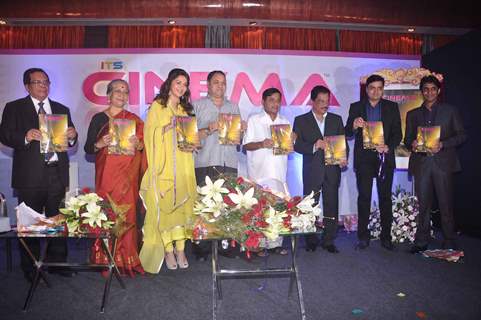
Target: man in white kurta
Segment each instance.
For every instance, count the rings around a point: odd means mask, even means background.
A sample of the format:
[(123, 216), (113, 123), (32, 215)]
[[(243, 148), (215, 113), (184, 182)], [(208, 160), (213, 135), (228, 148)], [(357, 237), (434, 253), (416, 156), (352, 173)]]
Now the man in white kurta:
[[(274, 191), (288, 193), (286, 181), (288, 155), (274, 155), (272, 148), (274, 143), (271, 137), (271, 125), (284, 124), (289, 124), (288, 120), (279, 114), (281, 99), (281, 94), (279, 90), (275, 88), (271, 88), (264, 91), (262, 99), (263, 105), (263, 110), (256, 114), (251, 115), (248, 120), (247, 127), (243, 140), (244, 148), (247, 152), (247, 170), (249, 179)], [(282, 246), (282, 238), (280, 237), (274, 241), (268, 241), (266, 247), (270, 249)], [(283, 250), (282, 254), (287, 251)]]

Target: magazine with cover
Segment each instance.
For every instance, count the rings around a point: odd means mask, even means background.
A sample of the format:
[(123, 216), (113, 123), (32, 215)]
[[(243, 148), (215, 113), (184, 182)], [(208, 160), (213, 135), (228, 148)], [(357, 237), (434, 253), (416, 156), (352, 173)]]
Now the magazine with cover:
[(377, 146), (381, 146), (385, 144), (384, 141), (383, 126), (381, 121), (366, 121), (363, 130), (363, 143), (364, 149), (376, 149)]
[(175, 120), (176, 126), (176, 134), (178, 146), (180, 150), (185, 151), (192, 151), (193, 148), (200, 148), (200, 142), (198, 134), (198, 129), (197, 124), (196, 117), (192, 116), (176, 116)]
[(324, 151), (325, 159), (325, 165), (339, 165), (343, 161), (347, 160), (346, 144), (345, 135), (336, 135), (334, 136), (324, 136), (324, 140), (326, 143), (326, 147)]
[(417, 127), (417, 146), (415, 150), (417, 152), (421, 152), (432, 153), (433, 149), (434, 149), (438, 146), (440, 142), (440, 138), (441, 128), (440, 126), (432, 126), (428, 127)]
[(128, 119), (111, 119), (109, 122), (109, 133), (112, 137), (111, 142), (108, 147), (108, 154), (121, 155), (135, 155), (135, 145), (129, 139), (136, 134), (136, 124), (134, 120)]
[(241, 119), (240, 115), (236, 114), (232, 114), (220, 113), (218, 119), (218, 131), (219, 143), (225, 145), (236, 145), (240, 144), (241, 136)]
[(39, 129), (41, 132), (40, 151), (41, 153), (60, 152), (66, 152), (68, 148), (68, 140), (67, 136), (68, 122), (66, 114), (39, 114)]
[(293, 145), (291, 137), (292, 132), (290, 124), (280, 124), (276, 125), (270, 125), (271, 131), (271, 138), (273, 141), (273, 151), (274, 155), (285, 155), (291, 153), (293, 150)]

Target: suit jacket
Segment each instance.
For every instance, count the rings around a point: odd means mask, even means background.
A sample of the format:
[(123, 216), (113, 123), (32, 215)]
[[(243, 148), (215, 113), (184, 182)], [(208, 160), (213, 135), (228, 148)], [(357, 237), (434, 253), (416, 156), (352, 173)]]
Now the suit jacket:
[[(323, 138), (313, 113), (311, 111), (307, 113), (296, 117), (294, 121), (293, 130), (297, 136), (294, 146), (294, 150), (303, 155), (303, 181), (304, 195), (311, 191), (314, 185), (319, 185), (319, 181), (323, 181), (326, 174), (334, 181), (336, 181), (339, 188), (341, 177), (341, 171), (339, 165), (325, 165), (324, 158), (324, 150), (318, 150), (313, 153), (313, 148), (316, 141)], [(339, 115), (328, 112), (325, 118), (324, 136), (344, 135), (344, 129), (342, 119)], [(346, 142), (347, 152), (350, 150)]]
[[(442, 143), (442, 149), (437, 153), (432, 156), (437, 165), (443, 170), (449, 172), (454, 172), (462, 170), (460, 164), (456, 151), (456, 147), (463, 143), (467, 138), (461, 118), (455, 107), (451, 105), (443, 103), (438, 103), (436, 107), (436, 112), (433, 125), (441, 127), (440, 140)], [(404, 141), (409, 150), (412, 143), (417, 137), (417, 127), (426, 125), (423, 113), (423, 105), (408, 112), (406, 119), (406, 129)], [(426, 155), (411, 151), (409, 162), (409, 173), (415, 175), (420, 167), (421, 163), (426, 160)]]
[[(385, 144), (389, 147), (389, 151), (386, 155), (385, 161), (387, 167), (391, 168), (395, 168), (395, 156), (394, 152), (396, 148), (400, 143), (402, 138), (402, 133), (400, 115), (399, 109), (397, 103), (385, 99), (381, 99), (381, 120), (383, 124), (383, 131)], [(355, 135), (354, 158), (354, 168), (358, 169), (361, 164), (367, 163), (378, 162), (377, 153), (363, 148), (362, 128), (359, 128), (353, 131), (353, 124), (355, 119), (360, 117), (367, 121), (366, 108), (368, 100), (364, 99), (350, 105), (349, 114), (345, 129), (347, 137)]]
[[(7, 103), (4, 109), (2, 119), (0, 126), (0, 142), (9, 147), (14, 149), (13, 157), (12, 180), (12, 187), (17, 189), (45, 187), (46, 180), (46, 168), (44, 155), (40, 153), (40, 143), (34, 140), (25, 145), (25, 137), (27, 132), (33, 128), (38, 129), (39, 125), (38, 114), (31, 99), (28, 95), (27, 97)], [(61, 181), (64, 186), (68, 186), (69, 178), (69, 161), (67, 152), (58, 152), (58, 170)], [(68, 120), (68, 127), (74, 127), (68, 108), (61, 104), (49, 99), (52, 112), (52, 114), (67, 114)]]

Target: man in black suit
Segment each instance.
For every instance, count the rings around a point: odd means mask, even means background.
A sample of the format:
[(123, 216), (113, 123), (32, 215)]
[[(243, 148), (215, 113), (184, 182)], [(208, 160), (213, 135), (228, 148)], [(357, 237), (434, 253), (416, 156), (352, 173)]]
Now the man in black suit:
[[(23, 202), (37, 212), (45, 212), (47, 217), (57, 215), (61, 200), (64, 198), (69, 176), (69, 162), (67, 152), (40, 154), (40, 145), (41, 133), (39, 129), (39, 114), (66, 114), (68, 118), (68, 128), (67, 135), (70, 147), (74, 145), (77, 139), (77, 133), (72, 122), (69, 109), (58, 102), (48, 99), (50, 81), (46, 72), (38, 68), (32, 68), (24, 72), (23, 81), (29, 96), (7, 103), (4, 109), (0, 129), (0, 142), (9, 147), (13, 148), (12, 188), (16, 189), (19, 203)], [(65, 261), (67, 254), (66, 240), (57, 239), (49, 243), (48, 261)], [(22, 246), (21, 251), (21, 265), (27, 279), (31, 281), (33, 269), (32, 262)], [(29, 247), (35, 255), (39, 255), (40, 246), (38, 239), (27, 239)], [(63, 275), (72, 275), (67, 271), (58, 271)]]
[[(453, 106), (438, 101), (441, 83), (436, 77), (431, 75), (421, 78), (420, 89), (424, 100), (421, 106), (408, 112), (406, 120), (406, 132), (404, 141), (406, 146), (411, 146), (412, 152), (409, 161), (409, 173), (415, 177), (415, 192), (419, 202), (419, 214), (417, 218), (417, 228), (414, 246), (410, 249), (413, 254), (427, 249), (430, 237), (430, 215), (433, 199), (435, 193), (439, 204), (444, 241), (443, 248), (456, 249), (454, 224), (453, 203), (453, 173), (462, 170), (455, 149), (466, 140), (466, 136), (461, 118)], [(417, 145), (417, 133), (418, 127), (429, 127), (432, 126), (440, 126), (440, 143), (429, 153), (415, 152)]]
[[(323, 86), (315, 86), (311, 92), (312, 108), (311, 112), (295, 117), (293, 129), (296, 136), (294, 147), (295, 151), (303, 155), (303, 194), (308, 195), (313, 191), (315, 195), (316, 204), (319, 200), (319, 192), (322, 190), (324, 221), (323, 219), (324, 229), (322, 248), (331, 253), (337, 253), (339, 252), (334, 243), (336, 237), (338, 222), (338, 190), (340, 185), (341, 175), (341, 167), (347, 166), (347, 160), (339, 165), (325, 165), (324, 151), (326, 147), (326, 143), (323, 137), (338, 135), (344, 135), (344, 129), (342, 118), (335, 114), (327, 112), (329, 106), (330, 96), (330, 90)], [(316, 235), (306, 236), (306, 251), (315, 251), (319, 241)]]
[[(391, 237), (392, 209), (391, 191), (395, 166), (395, 157), (394, 152), (402, 138), (400, 114), (398, 104), (382, 98), (384, 90), (384, 78), (378, 75), (372, 75), (367, 78), (366, 85), (367, 98), (351, 104), (346, 127), (346, 136), (355, 136), (354, 161), (358, 192), (358, 240), (357, 249), (364, 249), (369, 246), (370, 234), (368, 227), (371, 205), (372, 183), (374, 178), (376, 178), (381, 219), (381, 246), (388, 250), (394, 250)], [(364, 149), (362, 132), (367, 121), (382, 121), (384, 145), (377, 146), (375, 150)]]

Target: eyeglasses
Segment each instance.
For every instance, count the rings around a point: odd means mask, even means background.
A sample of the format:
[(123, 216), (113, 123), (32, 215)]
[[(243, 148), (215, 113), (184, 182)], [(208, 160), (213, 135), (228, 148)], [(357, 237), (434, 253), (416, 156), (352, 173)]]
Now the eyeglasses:
[(30, 84), (34, 85), (38, 85), (49, 86), (50, 85), (50, 81), (48, 80), (34, 80), (29, 82), (31, 83)]
[(129, 93), (129, 91), (117, 90), (113, 90), (112, 93), (117, 94), (128, 95)]

